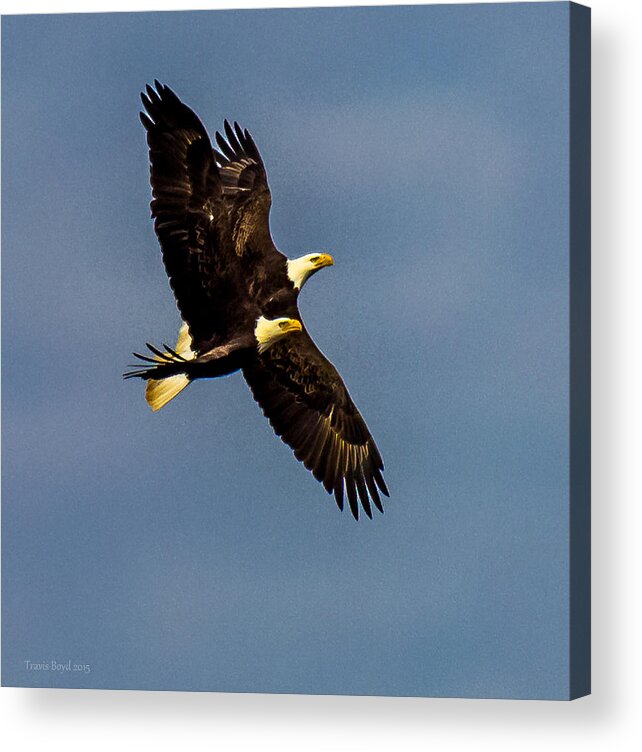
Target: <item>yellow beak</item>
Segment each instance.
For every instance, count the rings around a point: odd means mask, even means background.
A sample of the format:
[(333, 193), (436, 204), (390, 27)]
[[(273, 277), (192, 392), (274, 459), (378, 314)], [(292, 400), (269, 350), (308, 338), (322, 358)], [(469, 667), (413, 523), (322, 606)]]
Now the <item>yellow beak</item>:
[(333, 257), (329, 254), (319, 254), (319, 258), (315, 265), (317, 269), (325, 267), (334, 265), (334, 261)]
[(302, 324), (299, 320), (295, 319), (290, 319), (287, 326), (286, 331), (288, 333), (302, 331)]

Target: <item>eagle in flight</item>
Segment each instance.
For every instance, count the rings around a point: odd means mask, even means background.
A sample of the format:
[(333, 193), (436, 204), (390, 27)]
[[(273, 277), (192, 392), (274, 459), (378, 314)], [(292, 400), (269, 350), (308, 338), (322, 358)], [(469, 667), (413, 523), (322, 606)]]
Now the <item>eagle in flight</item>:
[(241, 371), (254, 397), (277, 434), (343, 509), (345, 496), (355, 520), (359, 518), (359, 503), (368, 517), (372, 517), (372, 505), (383, 512), (380, 494), (389, 495), (382, 473), (383, 462), (377, 446), (335, 367), (320, 351), (304, 327), (296, 302), (303, 284), (319, 269), (334, 264), (331, 255), (316, 252), (290, 260), (275, 247), (269, 227), (271, 196), (264, 163), (250, 133), (235, 123), (224, 122), (224, 135), (217, 132), (215, 149), (199, 117), (168, 87), (156, 81), (141, 96), (145, 112), (139, 113), (147, 134), (152, 192), (151, 211), (167, 274), (183, 321), (175, 348), (148, 345), (150, 355), (133, 354), (142, 362), (124, 377), (146, 379), (146, 399), (154, 412), (164, 406), (195, 379), (217, 377)]

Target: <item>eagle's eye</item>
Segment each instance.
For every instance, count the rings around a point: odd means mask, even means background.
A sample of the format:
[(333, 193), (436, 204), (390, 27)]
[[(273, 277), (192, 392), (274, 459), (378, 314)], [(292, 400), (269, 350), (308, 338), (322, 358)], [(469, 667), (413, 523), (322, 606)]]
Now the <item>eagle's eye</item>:
[(289, 324), (289, 321), (283, 321), (279, 323), (280, 330), (281, 328), (282, 330), (287, 328)]
[(320, 257), (318, 256), (313, 256), (312, 258), (311, 256), (310, 262), (316, 264), (320, 259)]

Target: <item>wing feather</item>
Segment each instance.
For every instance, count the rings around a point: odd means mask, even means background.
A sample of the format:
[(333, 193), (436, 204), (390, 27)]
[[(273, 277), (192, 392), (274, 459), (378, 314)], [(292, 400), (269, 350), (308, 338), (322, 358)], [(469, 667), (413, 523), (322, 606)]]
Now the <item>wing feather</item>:
[(372, 506), (383, 512), (380, 494), (389, 495), (382, 476), (383, 462), (374, 440), (334, 366), (320, 352), (306, 331), (275, 344), (242, 370), (253, 394), (275, 431), (292, 450), (294, 454), (334, 498), (341, 510), (346, 496), (352, 515), (358, 520), (360, 506), (368, 517), (372, 517)]
[(269, 225), (269, 216), (271, 205), (271, 196), (265, 167), (257, 147), (248, 131), (242, 129), (236, 121), (231, 125), (229, 121), (224, 120), (223, 134), (216, 132), (215, 138), (218, 149), (213, 150), (222, 181), (224, 202), (231, 220), (233, 238), (235, 243), (237, 256), (251, 256), (253, 264), (260, 264), (267, 268), (285, 268), (286, 258), (276, 248), (272, 240)]
[(153, 197), (151, 208), (156, 233), (160, 243), (165, 266), (182, 318), (188, 325), (195, 349), (218, 333), (224, 337), (227, 314), (239, 293), (238, 278), (238, 261), (229, 244), (225, 242), (221, 180), (206, 130), (194, 112), (180, 101), (170, 88), (155, 81), (155, 89), (148, 85), (141, 99), (146, 112), (141, 114), (141, 120), (146, 129), (150, 160), (150, 179)]
[(274, 246), (269, 229), (269, 213), (271, 198), (265, 169), (257, 148), (247, 131), (225, 122), (224, 131), (227, 137), (215, 134), (219, 150), (214, 149), (205, 128), (196, 114), (180, 100), (170, 88), (156, 81), (153, 87), (148, 85), (141, 97), (144, 109), (140, 116), (147, 133), (152, 191), (151, 207), (167, 273), (182, 317), (188, 325), (196, 351), (213, 340), (228, 338), (238, 323), (239, 302), (246, 303), (249, 311), (259, 299), (267, 298), (287, 280), (286, 259)]

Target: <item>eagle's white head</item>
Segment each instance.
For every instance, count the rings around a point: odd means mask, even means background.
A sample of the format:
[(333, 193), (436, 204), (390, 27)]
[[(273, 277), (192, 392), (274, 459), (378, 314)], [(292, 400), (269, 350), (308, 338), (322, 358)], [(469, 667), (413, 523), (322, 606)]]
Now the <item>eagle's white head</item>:
[(296, 259), (287, 260), (287, 271), (289, 279), (297, 290), (300, 290), (310, 276), (320, 269), (334, 264), (334, 259), (330, 254), (322, 253), (311, 253)]
[(263, 353), (276, 342), (289, 334), (302, 331), (302, 324), (298, 319), (294, 319), (283, 317), (270, 320), (261, 315), (256, 321), (255, 330), (255, 337), (258, 344), (258, 349), (259, 353)]

